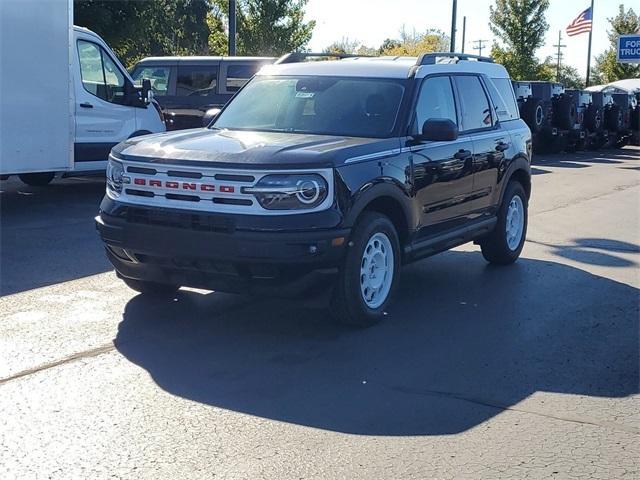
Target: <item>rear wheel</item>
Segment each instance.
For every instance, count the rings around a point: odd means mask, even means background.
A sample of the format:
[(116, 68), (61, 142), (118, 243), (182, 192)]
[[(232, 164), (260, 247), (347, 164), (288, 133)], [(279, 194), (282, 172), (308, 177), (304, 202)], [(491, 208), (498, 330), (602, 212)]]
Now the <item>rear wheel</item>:
[(526, 194), (521, 184), (515, 180), (508, 184), (503, 201), (498, 213), (498, 221), (494, 230), (489, 236), (480, 242), (482, 253), (485, 259), (490, 263), (504, 265), (514, 263), (519, 257), (525, 242), (528, 218), (528, 207)]
[(545, 115), (542, 101), (538, 98), (532, 97), (527, 100), (522, 106), (522, 117), (523, 119), (531, 129), (532, 133), (536, 133), (540, 131), (545, 122)]
[(332, 314), (340, 322), (361, 327), (371, 326), (379, 322), (384, 316), (385, 309), (398, 285), (400, 262), (400, 243), (393, 223), (385, 216), (376, 212), (365, 212), (354, 229), (344, 263), (340, 270), (337, 283), (334, 289), (332, 300)]
[(55, 172), (37, 172), (39, 173), (34, 173), (20, 174), (19, 177), (22, 182), (28, 185), (33, 186), (45, 186), (49, 184), (53, 180), (55, 176)]
[(122, 279), (128, 287), (140, 293), (148, 295), (159, 296), (169, 296), (175, 294), (179, 288), (179, 286), (154, 282), (131, 279), (122, 277)]

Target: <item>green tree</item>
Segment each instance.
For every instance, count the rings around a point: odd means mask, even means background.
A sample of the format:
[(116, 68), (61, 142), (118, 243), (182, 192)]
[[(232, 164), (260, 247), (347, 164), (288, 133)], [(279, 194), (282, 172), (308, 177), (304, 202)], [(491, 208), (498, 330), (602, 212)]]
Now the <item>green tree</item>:
[(634, 33), (640, 30), (640, 18), (631, 8), (625, 11), (624, 4), (619, 6), (619, 11), (616, 17), (609, 18), (611, 29), (607, 31), (610, 43), (610, 47), (604, 52), (596, 57), (595, 66), (593, 73), (594, 81), (598, 83), (609, 83), (620, 79), (635, 78), (640, 77), (640, 65), (626, 64), (617, 63), (617, 47), (618, 37), (621, 35)]
[(496, 42), (492, 48), (492, 55), (497, 61), (505, 66), (513, 78), (518, 80), (535, 79), (540, 73), (540, 64), (534, 53), (545, 44), (545, 35), (549, 27), (545, 19), (545, 13), (549, 6), (549, 0), (496, 0), (495, 5), (490, 6), (490, 28), (494, 35), (500, 40), (501, 44)]
[(339, 41), (334, 42), (323, 50), (327, 53), (342, 54), (356, 54), (360, 45), (359, 42), (350, 40), (348, 37), (344, 37)]
[(211, 31), (206, 19), (211, 7), (210, 0), (157, 0), (146, 2), (140, 2), (116, 0), (74, 0), (74, 23), (91, 29), (103, 37), (126, 66), (131, 66), (142, 57), (152, 55), (182, 55), (205, 54), (209, 51), (208, 41)]
[(581, 76), (576, 68), (569, 65), (563, 64), (560, 65), (560, 74), (558, 77), (558, 72), (556, 60), (549, 56), (540, 66), (535, 79), (540, 80), (562, 83), (566, 88), (579, 89), (583, 89), (585, 85), (585, 80)]
[[(237, 0), (237, 53), (242, 55), (276, 56), (293, 51), (299, 51), (305, 48), (311, 38), (315, 25), (315, 21), (304, 22), (305, 7), (309, 0)], [(224, 25), (228, 25), (228, 0), (213, 0), (218, 12), (218, 17)]]

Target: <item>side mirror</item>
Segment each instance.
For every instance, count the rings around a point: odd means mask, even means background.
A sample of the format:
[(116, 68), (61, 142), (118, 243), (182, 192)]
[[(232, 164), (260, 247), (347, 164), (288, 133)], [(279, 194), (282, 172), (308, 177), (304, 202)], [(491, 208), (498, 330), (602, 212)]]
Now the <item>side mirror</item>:
[(458, 128), (456, 124), (449, 119), (438, 119), (432, 118), (425, 121), (422, 128), (422, 132), (419, 138), (420, 140), (433, 141), (453, 141), (458, 139)]
[(208, 110), (207, 110), (202, 118), (202, 126), (205, 127), (209, 126), (215, 119), (221, 111), (221, 109), (219, 108), (212, 108)]
[(152, 88), (150, 79), (143, 79), (142, 82), (142, 97), (145, 103), (147, 104), (151, 103), (153, 96)]

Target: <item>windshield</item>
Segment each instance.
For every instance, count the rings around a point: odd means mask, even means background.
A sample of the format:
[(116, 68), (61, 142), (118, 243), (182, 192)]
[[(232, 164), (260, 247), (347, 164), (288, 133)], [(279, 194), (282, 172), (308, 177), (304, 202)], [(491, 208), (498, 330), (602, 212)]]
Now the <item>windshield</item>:
[(404, 90), (404, 80), (337, 77), (279, 77), (257, 76), (229, 103), (212, 126), (221, 129), (300, 133), (365, 137), (389, 137), (392, 133)]

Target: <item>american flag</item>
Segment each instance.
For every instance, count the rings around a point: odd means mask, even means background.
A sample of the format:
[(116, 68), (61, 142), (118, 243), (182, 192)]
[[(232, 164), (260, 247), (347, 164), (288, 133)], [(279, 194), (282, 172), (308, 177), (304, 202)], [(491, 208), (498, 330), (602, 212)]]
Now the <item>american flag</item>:
[(569, 36), (574, 36), (583, 33), (590, 32), (592, 28), (592, 15), (591, 6), (584, 11), (567, 27), (566, 31)]

